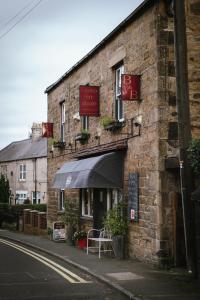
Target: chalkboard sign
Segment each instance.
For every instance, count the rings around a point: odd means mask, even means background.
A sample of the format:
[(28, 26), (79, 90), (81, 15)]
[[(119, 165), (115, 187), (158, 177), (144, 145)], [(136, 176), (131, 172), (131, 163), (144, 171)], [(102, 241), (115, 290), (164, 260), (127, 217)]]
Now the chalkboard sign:
[(137, 173), (131, 173), (129, 174), (128, 185), (128, 219), (131, 221), (136, 221), (136, 223), (139, 219), (139, 174)]
[(59, 222), (54, 222), (53, 227), (53, 240), (56, 241), (60, 241), (64, 240), (62, 241), (66, 240), (66, 235), (65, 224), (62, 222), (57, 221)]

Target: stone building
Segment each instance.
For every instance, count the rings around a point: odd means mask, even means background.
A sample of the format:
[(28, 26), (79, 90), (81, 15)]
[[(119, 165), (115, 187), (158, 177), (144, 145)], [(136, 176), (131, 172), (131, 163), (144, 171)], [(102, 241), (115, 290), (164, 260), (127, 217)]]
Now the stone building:
[(47, 139), (42, 137), (42, 124), (33, 123), (31, 137), (28, 139), (11, 143), (0, 151), (0, 173), (4, 174), (8, 178), (11, 191), (11, 204), (22, 204), (28, 200), (34, 204), (43, 203), (47, 203)]
[[(171, 1), (158, 1), (146, 0), (93, 49), (75, 65), (53, 84), (46, 89), (48, 97), (48, 122), (53, 123), (54, 139), (52, 148), (52, 139), (48, 144), (48, 222), (51, 227), (53, 222), (60, 219), (64, 209), (64, 197), (69, 199), (79, 208), (81, 228), (102, 227), (102, 218), (108, 209), (121, 200), (129, 204), (129, 215), (128, 252), (130, 257), (136, 257), (144, 261), (157, 262), (159, 250), (164, 250), (171, 257), (174, 264), (179, 265), (184, 261), (184, 239), (181, 200), (179, 165), (178, 120), (177, 116), (174, 26), (173, 9)], [(200, 132), (200, 102), (199, 80), (200, 76), (199, 38), (200, 22), (200, 3), (196, 0), (186, 0), (185, 4), (188, 72), (189, 84), (190, 118), (193, 138), (198, 137)], [(135, 100), (122, 99), (123, 90), (121, 74), (138, 75), (134, 84), (137, 90), (140, 85), (140, 97)], [(81, 86), (89, 87), (85, 89), (97, 110), (96, 115), (91, 115), (90, 106), (88, 112), (84, 112), (84, 101), (79, 103), (80, 98), (85, 99)], [(103, 126), (110, 118), (114, 121), (108, 126)], [(93, 97), (92, 93), (99, 93), (99, 108), (97, 97)], [(131, 83), (134, 76), (125, 78)]]

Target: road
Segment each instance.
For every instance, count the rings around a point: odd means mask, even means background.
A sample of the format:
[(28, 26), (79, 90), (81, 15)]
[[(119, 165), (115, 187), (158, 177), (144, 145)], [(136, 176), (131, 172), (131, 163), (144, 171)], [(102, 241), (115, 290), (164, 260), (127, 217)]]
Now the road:
[(2, 239), (0, 239), (0, 300), (25, 300), (34, 299), (49, 300), (84, 299), (99, 300), (97, 299), (113, 300), (111, 299), (119, 300), (128, 299), (117, 291), (112, 289), (106, 285), (87, 274), (73, 267), (62, 261), (49, 256), (19, 244)]

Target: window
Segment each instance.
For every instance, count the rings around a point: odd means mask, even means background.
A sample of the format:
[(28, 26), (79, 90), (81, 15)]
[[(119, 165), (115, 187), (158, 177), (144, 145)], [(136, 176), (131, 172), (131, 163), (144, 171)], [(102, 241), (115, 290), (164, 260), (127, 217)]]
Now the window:
[(19, 180), (21, 181), (25, 181), (26, 179), (26, 165), (24, 164), (20, 164), (20, 169)]
[(82, 211), (82, 216), (91, 217), (93, 216), (93, 189), (82, 189), (81, 195)]
[(35, 192), (34, 190), (32, 193), (32, 203), (35, 204), (40, 204), (41, 202), (41, 193), (37, 191)]
[(63, 102), (59, 105), (61, 105), (61, 142), (64, 142), (65, 140), (65, 102)]
[[(94, 190), (92, 189), (82, 189), (81, 192), (81, 202), (82, 216), (87, 217), (93, 217), (93, 208)], [(106, 194), (107, 199), (106, 210), (112, 209), (114, 206), (122, 200), (122, 195), (121, 190), (117, 189), (107, 189)], [(103, 201), (103, 197), (104, 197), (103, 191), (99, 191), (99, 196), (100, 201)]]
[(121, 190), (117, 189), (108, 189), (107, 192), (107, 210), (111, 209), (117, 204), (122, 201), (122, 195)]
[(16, 191), (16, 199), (15, 200), (16, 204), (23, 204), (24, 202), (28, 197), (28, 192), (26, 191)]
[(83, 116), (82, 119), (82, 129), (85, 130), (89, 130), (89, 117), (87, 116)]
[(60, 190), (59, 199), (58, 207), (59, 211), (64, 211), (64, 190)]
[(1, 174), (4, 174), (2, 175), (7, 176), (7, 165), (1, 165)]
[(121, 98), (121, 76), (124, 72), (124, 67), (125, 66), (121, 65), (115, 69), (115, 116), (116, 120), (124, 119), (123, 118), (123, 102)]

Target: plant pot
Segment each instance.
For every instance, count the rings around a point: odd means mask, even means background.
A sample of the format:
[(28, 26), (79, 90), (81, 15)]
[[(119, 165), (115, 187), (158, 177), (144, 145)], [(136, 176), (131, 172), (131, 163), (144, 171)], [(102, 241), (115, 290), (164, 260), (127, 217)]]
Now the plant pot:
[(78, 245), (79, 248), (82, 249), (86, 248), (87, 246), (87, 238), (83, 238), (81, 239), (80, 239), (77, 241)]
[(113, 241), (112, 242), (114, 253), (116, 258), (120, 259), (124, 259), (125, 257), (125, 243), (124, 236), (122, 235), (117, 235), (112, 237)]

